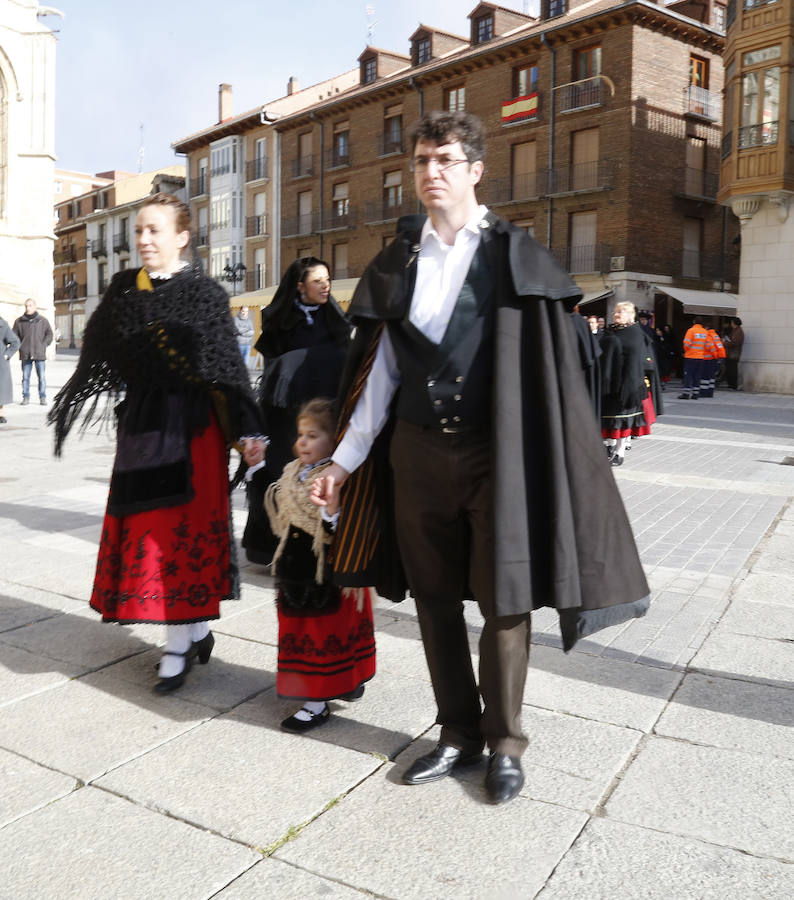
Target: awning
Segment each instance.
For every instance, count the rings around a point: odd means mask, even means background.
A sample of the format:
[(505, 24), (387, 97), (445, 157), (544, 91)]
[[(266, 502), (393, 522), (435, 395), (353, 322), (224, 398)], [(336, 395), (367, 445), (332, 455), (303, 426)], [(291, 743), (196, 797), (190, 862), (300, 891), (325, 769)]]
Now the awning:
[[(230, 307), (234, 309), (244, 306), (257, 307), (265, 307), (271, 302), (278, 288), (278, 283), (258, 290), (241, 293), (229, 297)], [(331, 292), (333, 296), (345, 310), (352, 296), (359, 279), (354, 277), (345, 279), (336, 279), (332, 281)]]
[(687, 314), (720, 315), (736, 315), (738, 296), (729, 292), (709, 291), (701, 291), (681, 288), (660, 284), (652, 284), (656, 292), (663, 293), (683, 303), (683, 312)]
[(602, 276), (596, 275), (574, 275), (573, 278), (577, 285), (583, 292), (583, 297), (578, 303), (579, 307), (598, 300), (607, 299), (614, 294), (614, 290), (605, 280)]

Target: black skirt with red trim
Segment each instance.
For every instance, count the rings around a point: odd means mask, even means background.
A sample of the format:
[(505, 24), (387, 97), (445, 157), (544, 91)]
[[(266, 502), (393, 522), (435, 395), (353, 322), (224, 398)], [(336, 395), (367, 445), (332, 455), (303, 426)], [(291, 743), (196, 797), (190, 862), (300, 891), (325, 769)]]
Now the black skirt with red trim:
[(297, 611), (278, 600), (278, 651), (277, 692), (280, 698), (299, 700), (330, 700), (351, 692), (373, 677), (376, 669), (375, 639), (370, 589), (341, 589), (338, 603), (327, 609), (316, 611)]
[(182, 624), (219, 618), (220, 601), (232, 595), (232, 583), (227, 464), (224, 438), (215, 418), (211, 417), (209, 427), (191, 438), (190, 453), (194, 497), (187, 503), (120, 516), (105, 515), (90, 605), (107, 621), (126, 623), (159, 623)]
[(602, 438), (614, 439), (647, 435), (651, 433), (651, 426), (657, 420), (650, 392), (649, 391), (639, 408), (610, 411), (606, 403), (602, 413)]

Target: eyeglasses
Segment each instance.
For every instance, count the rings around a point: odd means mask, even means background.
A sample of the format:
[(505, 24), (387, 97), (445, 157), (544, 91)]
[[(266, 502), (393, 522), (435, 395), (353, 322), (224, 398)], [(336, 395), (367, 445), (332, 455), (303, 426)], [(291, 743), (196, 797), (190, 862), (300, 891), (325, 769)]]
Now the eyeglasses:
[(445, 156), (433, 157), (417, 156), (412, 159), (410, 163), (410, 172), (425, 172), (431, 164), (435, 164), (439, 172), (445, 171), (462, 163), (467, 163), (470, 161), (465, 158), (454, 158), (444, 155)]

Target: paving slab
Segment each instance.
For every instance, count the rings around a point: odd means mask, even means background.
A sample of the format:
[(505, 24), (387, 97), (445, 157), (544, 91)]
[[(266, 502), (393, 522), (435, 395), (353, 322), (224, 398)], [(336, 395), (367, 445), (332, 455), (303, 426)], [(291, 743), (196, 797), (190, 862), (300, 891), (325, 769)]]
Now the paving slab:
[[(196, 660), (184, 684), (176, 695), (179, 699), (194, 702), (218, 711), (226, 711), (270, 688), (276, 683), (276, 648), (250, 640), (243, 640), (217, 632), (212, 623), (216, 641), (210, 661), (202, 666)], [(158, 679), (157, 670), (162, 651), (157, 648), (141, 653), (103, 669), (104, 673), (137, 685), (143, 690), (151, 690)]]
[(0, 642), (0, 707), (53, 688), (89, 671), (87, 667), (67, 663), (55, 662), (51, 659)]
[(213, 710), (180, 699), (173, 695), (163, 697), (102, 673), (94, 673), (16, 702), (4, 708), (0, 717), (0, 746), (12, 750), (40, 763), (88, 782), (121, 764), (169, 741), (179, 734), (194, 727), (214, 714)]
[(523, 727), (531, 742), (522, 760), (527, 782), (521, 794), (540, 800), (586, 811), (594, 811), (615, 777), (625, 765), (642, 737), (638, 731), (568, 715), (525, 707), (523, 711)]
[(278, 639), (278, 621), (275, 601), (273, 596), (268, 602), (260, 601), (254, 608), (243, 608), (237, 609), (237, 604), (225, 603), (221, 619), (211, 625), (212, 629), (216, 634), (225, 634), (276, 646)]
[(207, 723), (101, 778), (97, 783), (150, 808), (187, 820), (224, 836), (263, 849), (284, 838), (288, 832), (317, 816), (326, 807), (382, 765), (379, 758), (306, 737), (295, 736), (228, 716)]
[(524, 698), (525, 704), (649, 732), (682, 677), (681, 673), (663, 669), (578, 653), (565, 654), (556, 649), (542, 646), (533, 646), (530, 655), (530, 664)]
[(756, 683), (690, 673), (685, 677), (672, 702), (668, 705), (655, 728), (655, 733), (721, 748), (733, 749), (794, 759), (794, 689), (778, 688)]
[(63, 612), (81, 611), (85, 609), (85, 601), (59, 593), (43, 591), (5, 581), (0, 583), (0, 632), (55, 616)]
[[(26, 574), (14, 579), (18, 584), (56, 593), (64, 593), (72, 597), (79, 598), (89, 602), (92, 592), (95, 568), (94, 564), (88, 565), (85, 561), (75, 562), (70, 564), (64, 560), (59, 560), (57, 556), (52, 559), (54, 569), (32, 567), (30, 574)], [(40, 562), (41, 551), (36, 551)]]
[(92, 787), (85, 787), (3, 829), (3, 878), (0, 887), (0, 899), (15, 900), (22, 898), (78, 898), (82, 900), (177, 898), (209, 898), (262, 858), (253, 850), (171, 818), (157, 814)]
[(253, 866), (230, 885), (215, 896), (214, 900), (262, 900), (269, 897), (276, 900), (360, 900), (371, 895), (346, 886), (337, 882), (315, 875), (300, 868), (273, 858), (267, 858)]
[(650, 737), (621, 779), (606, 807), (607, 817), (620, 821), (729, 847), (745, 852), (794, 862), (794, 761), (711, 747), (698, 746), (664, 738)]
[(706, 640), (691, 662), (693, 668), (707, 673), (758, 681), (776, 686), (791, 686), (794, 669), (792, 662), (792, 647), (790, 642), (766, 638), (758, 638), (731, 632), (727, 627), (720, 624)]
[(78, 786), (76, 779), (41, 766), (16, 754), (0, 749), (0, 828), (68, 794)]
[(430, 747), (424, 740), (401, 757), (393, 767), (388, 765), (312, 823), (297, 838), (278, 849), (274, 857), (378, 896), (408, 900), (474, 900), (535, 896), (587, 820), (584, 813), (520, 797), (501, 807), (487, 806), (482, 786), (483, 768), (418, 788), (399, 784), (399, 775), (412, 760)]
[(692, 898), (698, 900), (749, 900), (755, 898), (766, 900), (786, 900), (794, 895), (794, 867), (774, 860), (757, 858), (738, 851), (602, 819), (593, 819), (588, 824), (538, 896), (537, 900), (668, 900), (672, 898)]

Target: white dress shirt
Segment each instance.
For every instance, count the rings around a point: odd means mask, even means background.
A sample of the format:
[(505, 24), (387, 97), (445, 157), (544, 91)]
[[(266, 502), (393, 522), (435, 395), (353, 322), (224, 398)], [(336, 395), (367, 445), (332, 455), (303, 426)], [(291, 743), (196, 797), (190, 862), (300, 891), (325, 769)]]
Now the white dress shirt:
[[(456, 234), (452, 246), (444, 243), (428, 217), (421, 232), (416, 281), (409, 314), (409, 321), (434, 343), (441, 344), (480, 240), (480, 224), (488, 209), (481, 204), (474, 215)], [(384, 328), (367, 382), (358, 401), (343, 439), (331, 458), (348, 472), (353, 472), (367, 457), (375, 439), (387, 421), (391, 401), (400, 383), (400, 375), (393, 346), (389, 337), (388, 328)]]

